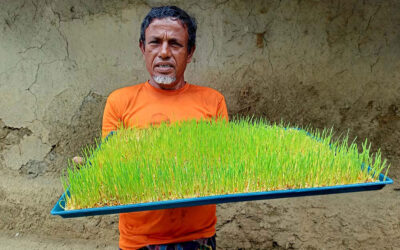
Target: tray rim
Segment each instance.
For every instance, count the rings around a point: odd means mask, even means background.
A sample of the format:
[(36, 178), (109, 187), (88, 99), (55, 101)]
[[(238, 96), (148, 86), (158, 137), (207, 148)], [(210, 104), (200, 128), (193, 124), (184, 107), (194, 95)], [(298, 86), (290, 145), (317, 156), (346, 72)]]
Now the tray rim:
[(386, 185), (393, 184), (393, 180), (381, 173), (379, 177), (379, 181), (373, 182), (350, 184), (308, 188), (253, 192), (217, 195), (198, 197), (170, 200), (122, 205), (70, 210), (65, 210), (59, 205), (64, 202), (66, 193), (65, 191), (56, 203), (51, 211), (51, 215), (58, 215), (64, 218), (81, 217), (100, 215), (134, 212), (182, 207), (198, 206), (205, 205), (257, 200), (263, 200), (283, 198), (289, 198), (307, 196), (334, 194), (367, 191), (380, 190)]

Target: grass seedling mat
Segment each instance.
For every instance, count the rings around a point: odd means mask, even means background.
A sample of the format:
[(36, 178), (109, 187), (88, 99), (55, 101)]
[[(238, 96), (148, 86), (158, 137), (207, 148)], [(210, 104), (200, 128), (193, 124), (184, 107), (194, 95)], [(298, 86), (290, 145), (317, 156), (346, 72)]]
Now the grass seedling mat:
[(73, 217), (148, 210), (252, 200), (281, 198), (311, 195), (376, 190), (393, 182), (386, 176), (389, 166), (379, 151), (373, 155), (370, 151), (370, 145), (366, 140), (360, 148), (354, 143), (349, 142), (347, 136), (334, 140), (332, 130), (302, 130), (283, 125), (271, 125), (262, 120), (241, 119), (229, 122), (223, 120), (199, 121), (186, 121), (142, 129), (134, 128), (128, 129), (122, 128), (95, 147), (85, 148), (86, 165), (79, 167), (71, 162), (65, 173), (61, 177), (65, 192), (52, 210), (52, 214), (60, 215), (64, 217)]

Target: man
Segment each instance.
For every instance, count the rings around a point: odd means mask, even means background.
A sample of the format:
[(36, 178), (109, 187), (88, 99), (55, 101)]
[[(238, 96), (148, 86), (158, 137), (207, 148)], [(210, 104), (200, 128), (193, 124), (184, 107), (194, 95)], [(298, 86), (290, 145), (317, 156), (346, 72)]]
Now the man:
[[(228, 119), (227, 109), (224, 97), (215, 90), (190, 84), (184, 81), (184, 74), (187, 64), (191, 62), (195, 49), (196, 23), (186, 12), (174, 6), (164, 6), (166, 7), (153, 8), (143, 20), (139, 45), (145, 60), (146, 68), (150, 75), (150, 79), (144, 83), (116, 90), (108, 97), (104, 112), (102, 130), (103, 137), (122, 125), (127, 126), (143, 127), (164, 122), (172, 122), (190, 119), (208, 119), (220, 117)], [(120, 236), (119, 248), (124, 249), (215, 249), (216, 245), (215, 241), (216, 205), (201, 206), (120, 214), (119, 224)]]

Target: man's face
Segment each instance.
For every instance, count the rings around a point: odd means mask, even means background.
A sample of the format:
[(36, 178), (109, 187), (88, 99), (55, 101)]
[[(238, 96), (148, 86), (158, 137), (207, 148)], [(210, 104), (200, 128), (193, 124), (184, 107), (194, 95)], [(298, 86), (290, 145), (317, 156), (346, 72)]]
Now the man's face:
[(187, 28), (178, 20), (170, 18), (164, 18), (162, 19), (154, 19), (145, 31), (145, 44), (140, 43), (140, 47), (145, 59), (146, 67), (151, 77), (150, 82), (153, 86), (157, 86), (164, 89), (178, 89), (184, 85), (184, 73), (186, 66), (191, 60), (194, 51), (194, 47), (190, 53), (188, 53), (188, 35)]

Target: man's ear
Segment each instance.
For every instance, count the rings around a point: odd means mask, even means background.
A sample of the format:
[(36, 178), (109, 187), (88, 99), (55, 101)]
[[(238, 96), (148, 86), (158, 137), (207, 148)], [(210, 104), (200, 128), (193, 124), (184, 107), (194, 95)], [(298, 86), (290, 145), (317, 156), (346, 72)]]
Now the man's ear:
[(145, 45), (143, 41), (140, 41), (139, 43), (140, 51), (141, 49), (143, 56), (145, 52)]
[(188, 55), (187, 59), (187, 63), (190, 63), (194, 54), (195, 48), (196, 50), (195, 44), (191, 49), (190, 53)]

